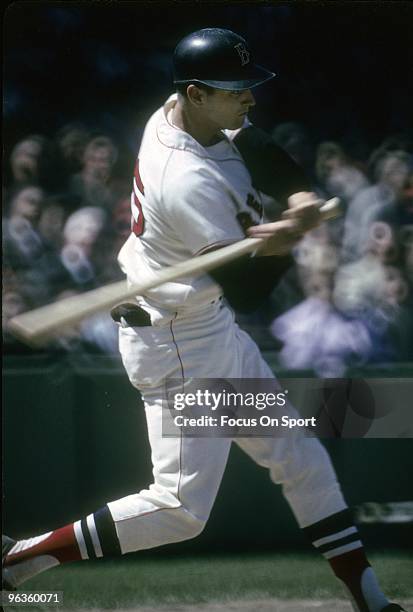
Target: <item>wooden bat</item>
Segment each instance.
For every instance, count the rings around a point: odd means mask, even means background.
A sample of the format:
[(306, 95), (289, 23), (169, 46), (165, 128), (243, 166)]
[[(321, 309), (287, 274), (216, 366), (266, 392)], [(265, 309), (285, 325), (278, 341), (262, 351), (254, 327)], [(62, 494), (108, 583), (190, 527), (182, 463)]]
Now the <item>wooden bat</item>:
[[(9, 321), (9, 330), (28, 345), (37, 346), (44, 344), (58, 332), (65, 328), (75, 325), (83, 319), (100, 311), (111, 308), (120, 302), (144, 293), (149, 290), (182, 277), (190, 275), (199, 275), (231, 261), (241, 256), (252, 252), (258, 248), (264, 240), (256, 238), (248, 238), (159, 271), (154, 278), (149, 281), (128, 286), (126, 281), (115, 282), (84, 293), (67, 298), (16, 316)], [(324, 221), (340, 215), (339, 198), (333, 198), (323, 204), (320, 210)]]

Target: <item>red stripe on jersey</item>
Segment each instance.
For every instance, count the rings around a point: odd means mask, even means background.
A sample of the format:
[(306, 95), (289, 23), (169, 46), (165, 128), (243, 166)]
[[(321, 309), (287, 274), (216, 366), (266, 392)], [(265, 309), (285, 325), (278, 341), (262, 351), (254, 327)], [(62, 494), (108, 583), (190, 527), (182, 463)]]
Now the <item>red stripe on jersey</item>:
[(132, 221), (132, 232), (138, 237), (143, 234), (144, 224), (144, 220), (142, 215), (140, 215), (137, 223), (134, 218)]
[[(131, 227), (133, 233), (138, 237), (143, 234), (144, 228), (144, 218), (142, 208), (142, 204), (137, 196), (133, 187), (132, 196), (132, 200), (138, 211), (138, 217), (136, 218), (132, 210), (132, 214)], [(139, 158), (136, 161), (134, 172), (134, 179), (138, 188), (140, 192), (144, 195), (144, 186), (141, 179), (140, 175), (139, 166)]]
[(140, 176), (139, 165), (139, 159), (137, 159), (135, 165), (134, 173), (134, 177), (136, 181), (138, 187), (142, 194), (144, 194), (144, 187)]

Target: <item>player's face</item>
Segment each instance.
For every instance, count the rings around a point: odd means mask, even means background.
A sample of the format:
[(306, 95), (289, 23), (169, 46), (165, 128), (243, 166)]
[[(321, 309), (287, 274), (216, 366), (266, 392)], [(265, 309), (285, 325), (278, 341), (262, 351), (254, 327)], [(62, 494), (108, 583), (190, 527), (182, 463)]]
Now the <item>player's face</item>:
[(236, 91), (222, 90), (216, 89), (206, 97), (204, 109), (209, 120), (216, 125), (218, 129), (237, 129), (243, 126), (245, 118), (249, 111), (255, 104), (255, 100), (250, 90)]

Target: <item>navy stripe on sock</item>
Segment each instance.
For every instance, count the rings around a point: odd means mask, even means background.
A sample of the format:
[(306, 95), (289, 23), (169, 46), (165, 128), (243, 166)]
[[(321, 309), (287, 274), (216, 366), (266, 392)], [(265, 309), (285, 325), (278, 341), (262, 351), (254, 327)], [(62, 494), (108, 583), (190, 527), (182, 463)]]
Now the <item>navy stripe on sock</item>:
[(121, 550), (114, 522), (108, 506), (105, 506), (94, 513), (95, 526), (99, 537), (103, 556), (114, 556), (121, 555)]
[(316, 547), (319, 552), (322, 553), (335, 549), (339, 547), (360, 539), (360, 534), (357, 532), (351, 534), (347, 536)]
[(87, 524), (86, 519), (82, 519), (80, 522), (81, 528), (85, 543), (89, 559), (96, 559), (96, 555), (93, 544)]
[(343, 530), (354, 526), (354, 521), (352, 512), (350, 508), (347, 509), (329, 516), (322, 520), (307, 527), (303, 528), (303, 532), (308, 539), (313, 542), (324, 537), (330, 536)]

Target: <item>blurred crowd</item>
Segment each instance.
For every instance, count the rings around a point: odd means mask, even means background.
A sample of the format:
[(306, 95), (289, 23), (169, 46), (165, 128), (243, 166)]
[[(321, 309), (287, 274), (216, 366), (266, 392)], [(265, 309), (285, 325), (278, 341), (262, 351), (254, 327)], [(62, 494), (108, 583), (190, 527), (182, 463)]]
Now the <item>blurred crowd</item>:
[(296, 267), (275, 293), (267, 312), (279, 315), (267, 321), (273, 338), (279, 345), (279, 363), (285, 368), (311, 370), (324, 377), (341, 377), (352, 367), (363, 367), (367, 365), (383, 365), (413, 360), (413, 162), (411, 144), (404, 135), (388, 137), (365, 159), (351, 159), (339, 142), (320, 142), (312, 152), (304, 127), (296, 124), (284, 124), (274, 129), (273, 136), (312, 176), (315, 191), (324, 199), (337, 196), (341, 199), (342, 216), (307, 234), (295, 250)]
[[(5, 186), (3, 217), (3, 334), (6, 352), (21, 352), (26, 350), (9, 331), (8, 322), (14, 315), (46, 304), (123, 278), (116, 261), (116, 254), (130, 232), (130, 205), (129, 182), (121, 179), (116, 167), (119, 150), (113, 139), (103, 133), (92, 133), (82, 124), (65, 125), (52, 139), (38, 134), (31, 134), (16, 143), (10, 154), (8, 174)], [(49, 349), (72, 351), (115, 352), (118, 332), (107, 312), (90, 318), (75, 329), (60, 333)]]
[[(313, 142), (302, 124), (284, 123), (271, 130), (274, 140), (305, 168), (313, 183), (313, 189), (324, 199), (339, 195), (343, 214), (308, 234), (294, 250), (296, 263), (274, 291), (269, 301), (253, 315), (239, 319), (263, 349), (276, 350), (280, 366), (287, 369), (312, 370), (321, 376), (341, 376), (352, 366), (413, 361), (413, 161), (411, 143), (402, 134), (387, 138), (364, 159), (352, 159), (340, 142)], [(82, 123), (63, 126), (52, 139), (40, 134), (28, 135), (15, 144), (8, 157), (3, 198), (3, 332), (5, 352), (9, 354), (29, 352), (10, 332), (8, 322), (15, 314), (124, 278), (116, 263), (116, 255), (130, 232), (130, 181), (122, 178), (129, 173), (119, 166), (119, 146), (108, 134), (92, 132)], [(108, 313), (100, 313), (86, 320), (76, 328), (59, 334), (47, 350), (113, 354), (117, 352), (117, 330)], [(278, 204), (266, 198), (269, 219)]]

